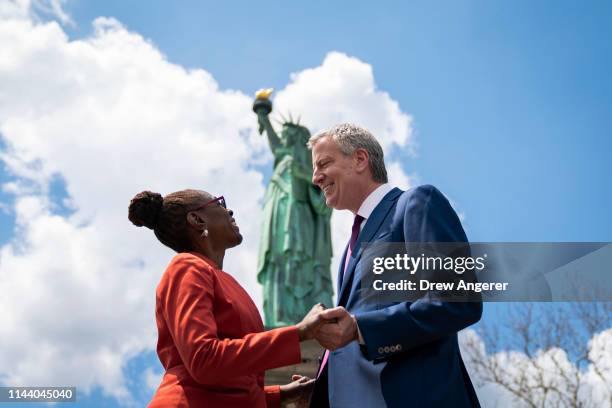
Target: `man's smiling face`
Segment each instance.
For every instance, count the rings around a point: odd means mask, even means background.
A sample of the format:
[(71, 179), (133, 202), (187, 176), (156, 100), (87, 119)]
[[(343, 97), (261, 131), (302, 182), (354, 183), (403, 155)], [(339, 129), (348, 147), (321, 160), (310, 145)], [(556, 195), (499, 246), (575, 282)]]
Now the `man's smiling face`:
[(354, 161), (352, 155), (345, 155), (340, 149), (337, 143), (330, 137), (326, 137), (317, 142), (312, 148), (313, 166), (313, 184), (317, 185), (324, 193), (326, 200), (326, 205), (337, 210), (349, 209), (353, 210), (356, 204), (352, 192), (351, 184), (358, 181), (358, 175), (354, 170)]

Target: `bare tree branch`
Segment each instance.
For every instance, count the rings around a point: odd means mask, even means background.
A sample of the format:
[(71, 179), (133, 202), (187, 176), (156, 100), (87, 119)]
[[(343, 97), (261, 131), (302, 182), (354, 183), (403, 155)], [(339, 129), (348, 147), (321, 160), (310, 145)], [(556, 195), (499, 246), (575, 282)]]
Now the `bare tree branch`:
[(534, 304), (530, 303), (514, 304), (511, 310), (494, 325), (481, 323), (475, 335), (462, 337), (462, 349), (466, 362), (478, 385), (494, 384), (512, 395), (514, 402), (520, 406), (537, 408), (542, 407), (605, 407), (612, 408), (612, 380), (610, 346), (606, 347), (606, 340), (612, 337), (600, 337), (605, 341), (603, 346), (593, 340), (595, 336), (612, 327), (612, 302), (606, 302)]

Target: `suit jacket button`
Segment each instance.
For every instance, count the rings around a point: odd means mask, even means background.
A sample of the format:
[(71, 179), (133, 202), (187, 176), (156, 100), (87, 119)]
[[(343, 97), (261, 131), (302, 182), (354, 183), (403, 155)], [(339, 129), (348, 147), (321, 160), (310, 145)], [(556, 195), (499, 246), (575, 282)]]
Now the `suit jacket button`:
[(384, 348), (384, 352), (387, 353), (391, 352), (390, 351), (390, 350), (389, 346), (385, 346)]
[(396, 350), (396, 346), (394, 345), (390, 347), (390, 351), (393, 352), (397, 351)]
[(396, 348), (399, 352), (402, 348), (401, 344), (398, 344), (396, 347)]
[(384, 350), (383, 347), (379, 347), (378, 349), (378, 353), (381, 354), (382, 354)]

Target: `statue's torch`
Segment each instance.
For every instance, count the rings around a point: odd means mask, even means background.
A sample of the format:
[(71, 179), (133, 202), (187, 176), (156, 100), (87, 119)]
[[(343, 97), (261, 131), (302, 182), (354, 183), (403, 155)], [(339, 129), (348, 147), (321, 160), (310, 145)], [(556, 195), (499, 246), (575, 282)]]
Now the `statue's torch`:
[(253, 104), (253, 111), (258, 115), (259, 123), (259, 133), (262, 134), (264, 129), (264, 127), (262, 119), (267, 119), (267, 115), (272, 111), (272, 103), (269, 98), (273, 91), (273, 88), (269, 88), (265, 89), (261, 89), (255, 93), (255, 100)]
[(255, 93), (255, 100), (253, 104), (253, 110), (256, 114), (260, 115), (260, 112), (266, 115), (272, 111), (272, 104), (269, 98), (273, 91), (273, 88), (269, 88), (265, 89), (261, 89)]

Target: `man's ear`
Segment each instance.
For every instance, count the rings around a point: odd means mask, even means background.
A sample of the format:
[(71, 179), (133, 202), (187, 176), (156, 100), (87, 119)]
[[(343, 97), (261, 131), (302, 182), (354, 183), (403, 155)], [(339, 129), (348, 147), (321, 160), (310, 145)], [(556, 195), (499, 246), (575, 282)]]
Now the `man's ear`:
[(361, 173), (369, 169), (369, 153), (364, 148), (356, 149), (353, 155), (355, 166), (355, 170), (357, 173)]

